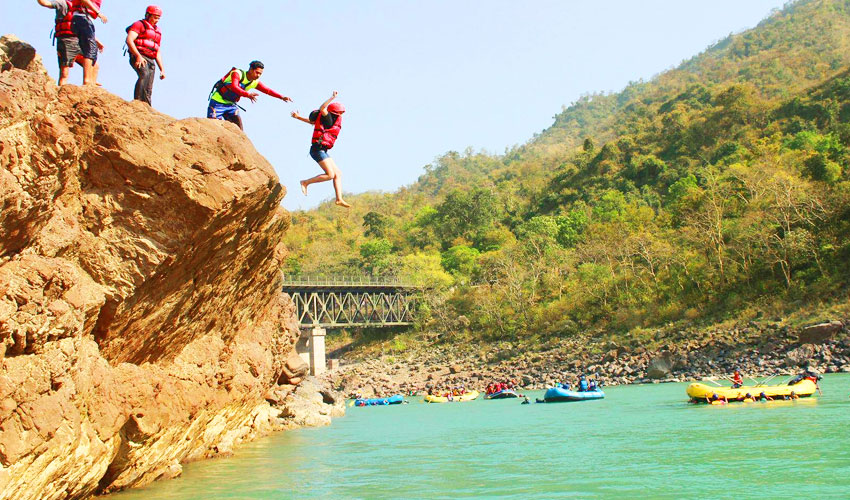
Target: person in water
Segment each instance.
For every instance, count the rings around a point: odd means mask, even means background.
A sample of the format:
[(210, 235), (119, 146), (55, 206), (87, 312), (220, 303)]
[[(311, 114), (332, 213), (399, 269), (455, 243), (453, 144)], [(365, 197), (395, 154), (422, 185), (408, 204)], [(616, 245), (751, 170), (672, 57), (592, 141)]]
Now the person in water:
[(716, 402), (719, 404), (727, 404), (728, 402), (727, 398), (725, 396), (721, 397), (716, 393), (714, 393), (709, 397), (707, 399), (708, 404), (712, 404)]
[(773, 401), (773, 398), (769, 396), (768, 397), (764, 391), (763, 390), (760, 394), (758, 399), (760, 400), (767, 401)]
[(331, 97), (322, 104), (318, 110), (310, 114), (309, 118), (301, 117), (297, 110), (292, 112), (291, 117), (314, 126), (310, 155), (324, 171), (325, 173), (300, 181), (302, 191), (306, 196), (308, 185), (315, 183), (329, 181), (333, 181), (336, 200), (335, 204), (347, 208), (351, 206), (342, 198), (341, 179), (341, 172), (328, 152), (334, 145), (341, 129), (342, 119), (345, 109), (341, 103), (333, 102), (339, 93), (335, 90)]
[(739, 370), (736, 369), (733, 376), (731, 380), (732, 382), (732, 388), (740, 388), (743, 384), (743, 378)]

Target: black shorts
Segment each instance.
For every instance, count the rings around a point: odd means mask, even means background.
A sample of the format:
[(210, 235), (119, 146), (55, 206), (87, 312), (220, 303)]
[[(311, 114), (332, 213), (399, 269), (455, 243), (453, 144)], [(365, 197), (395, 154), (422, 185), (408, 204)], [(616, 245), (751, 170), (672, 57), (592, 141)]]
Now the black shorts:
[(58, 61), (60, 67), (72, 67), (77, 56), (82, 54), (78, 39), (75, 37), (57, 37), (56, 42)]
[(78, 39), (81, 52), (84, 58), (89, 59), (96, 63), (98, 53), (98, 49), (95, 36), (95, 30), (94, 25), (91, 19), (85, 16), (79, 15), (74, 15), (72, 22), (73, 29)]

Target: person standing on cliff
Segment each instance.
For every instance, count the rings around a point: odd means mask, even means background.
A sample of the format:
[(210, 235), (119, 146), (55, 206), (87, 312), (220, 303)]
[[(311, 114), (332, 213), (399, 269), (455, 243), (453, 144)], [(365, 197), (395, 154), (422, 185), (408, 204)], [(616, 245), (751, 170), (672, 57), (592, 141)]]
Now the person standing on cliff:
[(243, 126), (237, 102), (243, 97), (255, 102), (259, 94), (251, 91), (255, 89), (265, 94), (282, 100), (286, 102), (292, 102), (291, 98), (281, 95), (258, 81), (264, 70), (264, 63), (255, 60), (250, 63), (248, 72), (233, 67), (221, 80), (216, 82), (210, 95), (207, 117), (213, 119), (225, 120), (235, 124), (242, 130)]
[[(82, 66), (83, 60), (78, 39), (72, 28), (73, 13), (71, 9), (73, 0), (36, 0), (40, 6), (56, 10), (54, 33), (54, 41), (57, 48), (57, 55), (60, 74), (58, 85), (66, 85), (71, 69), (75, 62)], [(104, 46), (96, 40), (98, 50), (102, 52)], [(95, 63), (94, 70), (96, 77), (99, 66)]]
[(147, 7), (144, 19), (137, 21), (127, 28), (126, 44), (130, 54), (130, 64), (136, 72), (138, 76), (134, 91), (134, 99), (139, 100), (151, 105), (152, 90), (156, 72), (157, 65), (160, 71), (160, 79), (165, 79), (165, 74), (160, 51), (161, 33), (158, 23), (162, 15), (162, 10), (158, 6), (152, 5)]
[(99, 18), (104, 24), (109, 21), (100, 9), (103, 0), (74, 0), (71, 6), (71, 10), (73, 14), (72, 24), (73, 30), (78, 39), (81, 52), (83, 57), (84, 85), (92, 86), (97, 84), (97, 74), (94, 68), (97, 61), (98, 50), (98, 43), (96, 39), (93, 19)]
[(327, 152), (333, 147), (341, 129), (342, 115), (345, 111), (344, 105), (337, 102), (331, 102), (337, 97), (338, 92), (334, 91), (332, 96), (321, 105), (319, 109), (310, 113), (309, 118), (301, 117), (297, 111), (293, 111), (290, 115), (294, 118), (314, 126), (310, 155), (319, 165), (325, 173), (300, 181), (302, 192), (306, 195), (308, 186), (313, 183), (329, 181), (333, 181), (337, 205), (347, 208), (351, 206), (342, 198), (341, 181), (341, 172)]

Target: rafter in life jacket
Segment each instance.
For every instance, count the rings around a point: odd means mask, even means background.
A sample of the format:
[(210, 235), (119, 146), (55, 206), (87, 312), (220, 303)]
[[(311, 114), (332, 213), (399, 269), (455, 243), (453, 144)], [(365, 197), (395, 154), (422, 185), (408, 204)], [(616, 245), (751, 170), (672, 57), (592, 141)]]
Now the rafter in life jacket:
[(53, 38), (62, 38), (77, 37), (73, 30), (72, 22), (73, 16), (73, 10), (74, 0), (67, 0), (68, 9), (66, 13), (63, 17), (56, 16)]
[[(341, 129), (342, 115), (330, 114), (335, 118), (332, 126), (326, 129), (322, 122), (322, 115), (316, 110), (317, 117), (314, 122), (314, 129), (312, 137), (312, 144), (319, 144), (323, 147), (330, 149), (333, 147)], [(313, 113), (309, 114), (312, 118)]]
[(248, 92), (256, 88), (259, 84), (259, 80), (247, 80), (247, 71), (233, 67), (227, 74), (215, 83), (210, 94), (210, 99), (223, 104), (235, 104), (240, 100), (241, 96), (229, 88), (232, 81), (232, 73), (237, 70), (240, 75), (240, 79), (237, 83), (242, 90)]
[[(143, 29), (138, 35), (134, 41), (137, 50), (144, 56), (152, 58), (156, 58), (160, 47), (161, 39), (161, 32), (158, 26), (151, 23), (144, 19), (137, 21), (137, 23), (142, 23)], [(128, 34), (136, 23), (134, 23), (125, 29)]]

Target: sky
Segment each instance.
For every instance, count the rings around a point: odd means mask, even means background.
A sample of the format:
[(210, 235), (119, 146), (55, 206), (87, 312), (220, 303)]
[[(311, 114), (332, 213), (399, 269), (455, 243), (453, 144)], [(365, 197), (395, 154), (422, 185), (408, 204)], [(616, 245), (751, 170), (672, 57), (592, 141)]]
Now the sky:
[[(322, 172), (308, 154), (312, 127), (289, 117), (293, 109), (305, 114), (317, 107), (336, 90), (347, 111), (340, 136), (331, 154), (341, 171), (344, 192), (391, 191), (414, 182), (424, 171), (424, 166), (448, 151), (476, 150), (499, 154), (549, 127), (557, 113), (586, 93), (619, 91), (631, 81), (647, 80), (693, 56), (729, 34), (753, 27), (786, 0), (550, 0), (528, 1), (504, 0), (311, 0), (291, 1), (157, 0), (164, 13), (160, 22), (166, 79), (154, 82), (153, 106), (175, 118), (204, 117), (211, 85), (233, 66), (245, 69), (251, 60), (262, 60), (266, 69), (260, 81), (295, 101), (289, 104), (262, 94), (256, 103), (242, 102), (245, 134), (271, 163), (288, 192), (283, 204), (287, 209), (308, 209), (334, 196), (331, 183), (314, 184), (305, 198), (297, 182)], [(122, 51), (126, 27), (143, 16), (147, 2), (134, 0), (102, 0), (109, 23), (96, 22), (97, 37), (107, 46), (101, 57), (100, 83), (109, 91), (131, 100), (136, 77)], [(37, 47), (51, 76), (58, 76), (55, 49), (51, 46), (52, 12), (32, 0), (0, 0), (0, 34), (12, 33)], [(70, 82), (80, 83), (83, 72), (75, 67)]]

